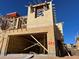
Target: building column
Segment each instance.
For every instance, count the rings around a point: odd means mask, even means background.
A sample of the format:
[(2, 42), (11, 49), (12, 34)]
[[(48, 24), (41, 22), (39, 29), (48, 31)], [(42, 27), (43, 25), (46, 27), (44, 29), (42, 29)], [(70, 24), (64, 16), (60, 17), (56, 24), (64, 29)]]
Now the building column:
[(48, 50), (48, 54), (51, 55), (56, 56), (56, 52), (55, 45), (55, 38), (54, 31), (53, 27), (50, 26), (48, 30), (47, 36), (47, 40)]
[(3, 43), (3, 37), (1, 33), (0, 36), (0, 54), (1, 52), (1, 51)]
[(5, 35), (3, 39), (4, 39), (2, 48), (1, 52), (1, 56), (5, 56), (7, 52), (8, 43), (9, 39), (8, 35)]

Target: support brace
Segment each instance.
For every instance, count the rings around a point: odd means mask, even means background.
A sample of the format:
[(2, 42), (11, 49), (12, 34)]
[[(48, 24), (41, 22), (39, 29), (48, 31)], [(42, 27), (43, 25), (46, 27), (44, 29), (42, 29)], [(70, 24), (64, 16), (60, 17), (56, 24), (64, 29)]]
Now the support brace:
[(39, 44), (37, 43), (35, 43), (35, 44), (28, 47), (23, 50), (27, 50)]
[(30, 35), (41, 47), (48, 52), (48, 51), (37, 39), (32, 35)]

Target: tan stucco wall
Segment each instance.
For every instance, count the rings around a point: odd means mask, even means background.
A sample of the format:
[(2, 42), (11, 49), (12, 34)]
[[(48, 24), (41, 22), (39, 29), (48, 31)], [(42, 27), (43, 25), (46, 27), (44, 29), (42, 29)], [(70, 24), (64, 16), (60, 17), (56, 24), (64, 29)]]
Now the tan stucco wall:
[(44, 16), (40, 16), (36, 18), (35, 17), (35, 13), (33, 12), (34, 13), (29, 12), (31, 11), (30, 5), (28, 8), (28, 16), (27, 20), (28, 18), (27, 23), (27, 28), (30, 27), (37, 27), (46, 26), (53, 25), (53, 18), (52, 9), (52, 5), (50, 1), (49, 8), (48, 10), (43, 12), (44, 14)]

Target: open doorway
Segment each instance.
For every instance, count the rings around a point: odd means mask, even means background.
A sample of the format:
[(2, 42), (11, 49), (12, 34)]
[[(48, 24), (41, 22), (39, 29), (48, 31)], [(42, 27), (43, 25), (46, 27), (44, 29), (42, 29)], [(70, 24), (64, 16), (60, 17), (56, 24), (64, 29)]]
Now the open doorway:
[(33, 52), (39, 54), (47, 54), (47, 53), (34, 39), (29, 35), (33, 35), (43, 46), (47, 49), (47, 33), (33, 33), (35, 34), (31, 34), (17, 35), (13, 35), (9, 36), (9, 41), (7, 50), (7, 54), (20, 54), (18, 53), (22, 54), (20, 53), (25, 54), (30, 54), (28, 53)]

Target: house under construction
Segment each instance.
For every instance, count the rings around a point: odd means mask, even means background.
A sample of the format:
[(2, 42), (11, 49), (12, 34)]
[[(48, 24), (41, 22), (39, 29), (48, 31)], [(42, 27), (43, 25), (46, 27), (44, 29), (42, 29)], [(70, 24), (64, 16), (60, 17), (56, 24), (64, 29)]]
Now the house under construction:
[(12, 54), (20, 54), (18, 53), (22, 54), (20, 53), (25, 54), (29, 54), (30, 52), (34, 52), (38, 54), (46, 54), (55, 55), (53, 56), (58, 55), (56, 54), (60, 51), (58, 50), (62, 50), (63, 35), (62, 34), (62, 24), (60, 23), (56, 25), (55, 23), (55, 19), (53, 9), (54, 11), (53, 7), (52, 2), (46, 2), (44, 3), (43, 3), (35, 5), (29, 5), (28, 8), (28, 15), (26, 16), (20, 16), (19, 18), (19, 15), (17, 16), (16, 12), (7, 14), (6, 16), (1, 16), (0, 20), (2, 24), (0, 24), (1, 28), (0, 26), (1, 30), (0, 28), (0, 51), (1, 55)]

